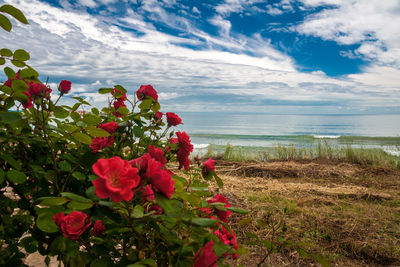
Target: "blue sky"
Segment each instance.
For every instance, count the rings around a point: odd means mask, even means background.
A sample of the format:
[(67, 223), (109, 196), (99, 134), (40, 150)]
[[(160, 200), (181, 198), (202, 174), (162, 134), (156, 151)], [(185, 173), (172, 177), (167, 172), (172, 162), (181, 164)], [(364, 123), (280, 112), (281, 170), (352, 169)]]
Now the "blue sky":
[(23, 0), (3, 1), (17, 6), (24, 12), (31, 24), (27, 26), (16, 23), (11, 34), (1, 33), (0, 42), (13, 49), (24, 48), (32, 54), (30, 64), (40, 72), (44, 81), (48, 76), (53, 87), (63, 78), (73, 81), (73, 95), (83, 96), (100, 107), (106, 103), (107, 97), (96, 95), (97, 88), (123, 84), (131, 94), (142, 84), (152, 84), (159, 93), (162, 106), (165, 111), (192, 111), (245, 112), (306, 114), (346, 113), (400, 113), (400, 7), (400, 2), (396, 0), (278, 0), (269, 1), (249, 0), (190, 1), (186, 0), (98, 0)]

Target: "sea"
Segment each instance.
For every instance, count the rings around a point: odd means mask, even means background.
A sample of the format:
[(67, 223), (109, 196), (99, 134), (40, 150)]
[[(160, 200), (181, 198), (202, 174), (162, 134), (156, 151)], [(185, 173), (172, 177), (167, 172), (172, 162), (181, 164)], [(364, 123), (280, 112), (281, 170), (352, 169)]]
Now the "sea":
[(180, 112), (179, 115), (182, 119), (184, 124), (179, 126), (176, 131), (187, 131), (196, 150), (205, 150), (210, 144), (222, 146), (229, 144), (235, 146), (269, 148), (276, 146), (286, 146), (293, 145), (297, 147), (311, 147), (322, 141), (334, 147), (349, 146), (356, 148), (379, 148), (392, 155), (400, 157), (400, 114), (366, 115), (337, 115), (333, 114), (321, 115), (303, 115), (244, 113), (187, 112)]

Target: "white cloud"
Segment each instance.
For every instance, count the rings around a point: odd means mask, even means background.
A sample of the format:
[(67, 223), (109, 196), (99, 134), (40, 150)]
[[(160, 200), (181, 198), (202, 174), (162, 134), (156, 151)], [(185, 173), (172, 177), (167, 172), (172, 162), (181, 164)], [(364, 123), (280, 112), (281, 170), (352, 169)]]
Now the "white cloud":
[(201, 13), (197, 7), (195, 5), (192, 9), (192, 12), (196, 14), (201, 14)]
[(78, 0), (78, 1), (81, 5), (86, 6), (92, 8), (96, 7), (97, 5), (95, 1), (91, 0)]
[(212, 24), (220, 28), (220, 33), (224, 36), (229, 36), (229, 35), (231, 28), (231, 24), (229, 20), (226, 20), (222, 18), (223, 17), (216, 15), (218, 16), (215, 16), (209, 20), (211, 24)]
[[(242, 103), (234, 103), (230, 105), (214, 105), (218, 108), (234, 111), (239, 107), (255, 111), (266, 111), (267, 107), (261, 103), (264, 100), (301, 101), (336, 101), (344, 104), (348, 103), (362, 107), (370, 105), (398, 105), (400, 100), (399, 81), (400, 74), (398, 68), (377, 66), (365, 69), (364, 73), (340, 78), (330, 78), (321, 71), (310, 73), (297, 72), (293, 59), (273, 48), (259, 33), (249, 37), (237, 34), (221, 37), (214, 37), (196, 28), (185, 19), (170, 14), (155, 2), (147, 1), (147, 8), (155, 7), (159, 21), (168, 21), (169, 26), (189, 30), (193, 37), (177, 37), (158, 31), (152, 24), (144, 22), (133, 10), (128, 17), (105, 22), (103, 17), (97, 17), (84, 13), (63, 10), (35, 0), (29, 1), (17, 0), (14, 4), (23, 10), (31, 23), (27, 26), (16, 25), (11, 34), (0, 36), (0, 43), (6, 43), (11, 48), (23, 48), (31, 52), (30, 64), (36, 68), (40, 73), (61, 79), (68, 79), (80, 81), (73, 83), (71, 94), (78, 93), (99, 105), (107, 102), (107, 97), (96, 93), (98, 87), (109, 87), (118, 83), (124, 85), (131, 97), (140, 84), (151, 84), (158, 90), (161, 103), (167, 103), (166, 109), (202, 110), (207, 102), (196, 99), (203, 96), (221, 94), (228, 97), (224, 99), (215, 99), (216, 103), (229, 102), (229, 97), (243, 99), (247, 99)], [(109, 25), (118, 23), (141, 32), (140, 36)], [(184, 44), (199, 45), (205, 43), (209, 46), (200, 51), (180, 46)], [(360, 54), (369, 52), (365, 45)], [(184, 96), (186, 100), (183, 104), (178, 100)], [(383, 58), (385, 51), (381, 51), (378, 57)], [(226, 26), (225, 33), (229, 33), (230, 27)]]
[(361, 44), (360, 48), (354, 52), (370, 60), (376, 60), (381, 63), (386, 64), (393, 64), (400, 68), (400, 26), (400, 1), (396, 0), (371, 0), (367, 1), (361, 0), (334, 0), (328, 1), (306, 0), (301, 0), (305, 4), (314, 7), (327, 4), (335, 4), (336, 8), (324, 10), (308, 17), (304, 22), (295, 28), (300, 33), (320, 37), (326, 40), (333, 40), (341, 44), (347, 45), (354, 44)]

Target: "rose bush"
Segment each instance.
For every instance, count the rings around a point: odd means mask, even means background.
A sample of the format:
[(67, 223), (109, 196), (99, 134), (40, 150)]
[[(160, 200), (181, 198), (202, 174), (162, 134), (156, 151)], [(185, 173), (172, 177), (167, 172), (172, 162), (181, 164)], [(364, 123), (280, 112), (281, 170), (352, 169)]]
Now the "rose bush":
[[(177, 114), (167, 112), (164, 123), (157, 92), (151, 85), (143, 85), (135, 92), (129, 92), (121, 85), (99, 89), (99, 94), (108, 94), (111, 99), (108, 106), (98, 109), (80, 97), (74, 95), (73, 83), (65, 80), (60, 81), (58, 90), (52, 90), (47, 83), (42, 83), (37, 72), (25, 62), (31, 57), (27, 51), (2, 48), (0, 52), (0, 65), (6, 65), (4, 72), (7, 78), (0, 85), (0, 190), (0, 265), (21, 266), (26, 253), (38, 252), (44, 256), (47, 264), (53, 255), (66, 266), (210, 266), (221, 265), (230, 254), (234, 259), (240, 251), (234, 233), (227, 223), (232, 212), (247, 212), (230, 207), (228, 200), (222, 196), (214, 196), (207, 188), (213, 177), (220, 188), (223, 184), (215, 172), (214, 164), (210, 159), (201, 166), (192, 166), (189, 156), (193, 150), (189, 135), (185, 131), (176, 132), (171, 128), (183, 122)], [(12, 16), (25, 24), (26, 19), (19, 10), (9, 5), (2, 5), (0, 12)], [(77, 102), (71, 106), (58, 104), (63, 97), (69, 97)], [(2, 22), (1, 26), (9, 31), (10, 27)], [(202, 169), (208, 174), (201, 176)]]

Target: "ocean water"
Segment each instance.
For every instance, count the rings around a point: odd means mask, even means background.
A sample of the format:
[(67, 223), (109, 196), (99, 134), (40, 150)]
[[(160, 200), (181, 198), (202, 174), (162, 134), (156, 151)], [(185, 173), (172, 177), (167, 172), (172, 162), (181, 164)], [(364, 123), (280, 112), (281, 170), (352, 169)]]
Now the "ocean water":
[(185, 125), (180, 125), (177, 130), (185, 130), (189, 135), (196, 148), (206, 148), (209, 144), (224, 145), (228, 144), (239, 146), (272, 147), (278, 145), (312, 146), (323, 140), (334, 146), (348, 146), (368, 148), (381, 148), (394, 155), (399, 154), (400, 140), (400, 114), (390, 115), (282, 115), (260, 114), (210, 113), (212, 112), (192, 113), (179, 113)]

